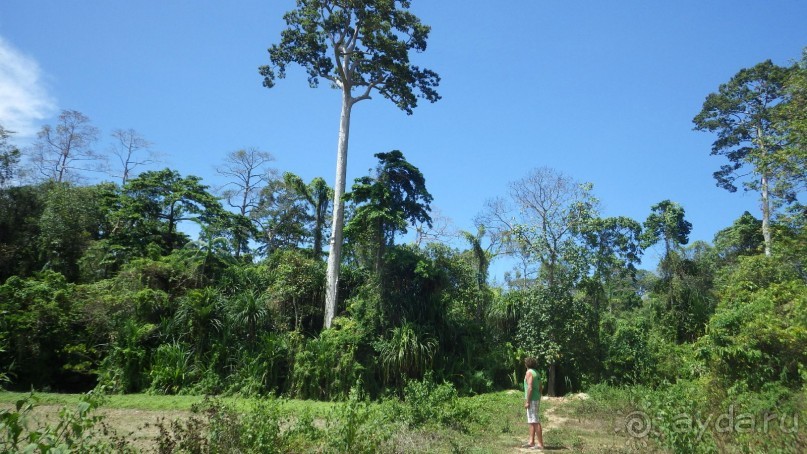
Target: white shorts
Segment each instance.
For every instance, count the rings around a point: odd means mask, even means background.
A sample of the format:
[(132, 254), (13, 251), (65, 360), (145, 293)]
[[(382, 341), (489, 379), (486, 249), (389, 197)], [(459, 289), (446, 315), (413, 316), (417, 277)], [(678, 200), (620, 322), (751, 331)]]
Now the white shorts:
[(540, 400), (532, 400), (529, 404), (527, 411), (527, 424), (540, 424), (540, 417), (539, 413), (540, 405)]

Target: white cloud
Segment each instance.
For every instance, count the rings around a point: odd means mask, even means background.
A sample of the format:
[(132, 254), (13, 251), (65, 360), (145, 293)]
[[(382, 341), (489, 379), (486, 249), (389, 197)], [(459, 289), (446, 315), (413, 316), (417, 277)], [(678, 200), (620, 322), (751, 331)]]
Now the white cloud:
[(42, 79), (42, 73), (38, 64), (34, 59), (27, 56), (15, 48), (0, 36), (0, 123), (5, 129), (15, 132), (17, 137), (29, 137), (34, 135), (38, 129), (38, 123), (52, 114), (55, 108), (55, 104), (45, 88)]

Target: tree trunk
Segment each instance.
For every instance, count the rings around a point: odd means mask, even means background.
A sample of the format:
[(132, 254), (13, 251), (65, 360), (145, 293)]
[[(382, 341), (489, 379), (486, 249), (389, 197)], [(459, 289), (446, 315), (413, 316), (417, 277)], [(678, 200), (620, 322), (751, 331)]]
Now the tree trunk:
[(770, 228), (770, 208), (769, 185), (768, 162), (768, 155), (765, 143), (763, 131), (761, 127), (757, 125), (756, 132), (757, 136), (756, 139), (757, 145), (761, 151), (762, 159), (761, 181), (760, 182), (762, 218), (762, 230), (764, 242), (764, 252), (767, 257), (771, 256), (771, 244), (772, 242)]
[(547, 395), (552, 397), (556, 396), (556, 388), (555, 384), (556, 380), (556, 365), (553, 361), (553, 363), (549, 365), (549, 370), (547, 384)]
[(772, 241), (770, 227), (770, 210), (769, 183), (767, 173), (763, 172), (761, 178), (761, 194), (762, 216), (762, 232), (764, 240), (764, 252), (767, 257), (771, 256), (771, 245)]
[(322, 204), (320, 204), (315, 206), (315, 210), (316, 216), (314, 233), (313, 244), (313, 256), (317, 261), (321, 260), (322, 250), (322, 229), (324, 221), (324, 216), (320, 213)]
[(66, 173), (66, 165), (68, 157), (68, 153), (66, 152), (60, 156), (57, 166), (58, 171), (58, 175), (57, 182), (63, 182), (65, 171)]
[(339, 269), (341, 260), (341, 252), (344, 218), (344, 206), (343, 197), (346, 185), (346, 170), (350, 120), (352, 101), (349, 88), (345, 87), (343, 91), (337, 154), (336, 177), (334, 187), (334, 207), (330, 243), (330, 250), (327, 263), (325, 312), (324, 319), (324, 327), (329, 329), (335, 315), (338, 296)]

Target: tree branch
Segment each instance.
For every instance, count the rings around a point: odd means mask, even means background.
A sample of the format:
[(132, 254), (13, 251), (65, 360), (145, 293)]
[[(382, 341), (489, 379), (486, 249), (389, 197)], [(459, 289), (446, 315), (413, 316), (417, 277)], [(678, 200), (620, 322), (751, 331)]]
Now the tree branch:
[(357, 97), (352, 99), (352, 103), (354, 104), (360, 101), (367, 99), (371, 99), (370, 94), (373, 88), (376, 88), (384, 80), (374, 80), (368, 84), (363, 94)]

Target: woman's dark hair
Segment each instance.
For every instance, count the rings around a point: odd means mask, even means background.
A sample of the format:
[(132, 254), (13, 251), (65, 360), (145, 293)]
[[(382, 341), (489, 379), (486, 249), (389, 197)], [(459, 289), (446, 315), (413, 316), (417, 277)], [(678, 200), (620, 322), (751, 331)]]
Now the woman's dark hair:
[(525, 358), (524, 362), (527, 368), (531, 369), (535, 369), (538, 367), (538, 363), (536, 359), (533, 357), (529, 357)]

